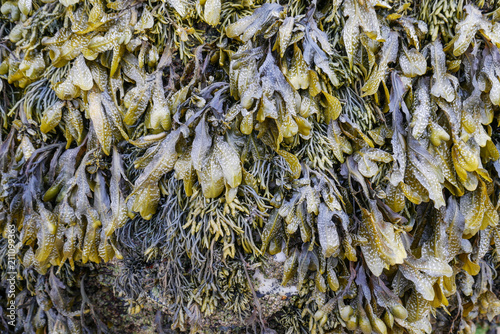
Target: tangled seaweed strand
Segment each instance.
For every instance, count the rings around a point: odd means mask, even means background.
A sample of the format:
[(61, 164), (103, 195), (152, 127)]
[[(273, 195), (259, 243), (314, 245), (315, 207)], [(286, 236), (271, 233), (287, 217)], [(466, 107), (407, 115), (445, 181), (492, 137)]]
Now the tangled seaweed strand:
[[(128, 302), (128, 313), (139, 313), (146, 302), (155, 304), (174, 331), (202, 332), (208, 318), (223, 306), (251, 330), (262, 333), (474, 333), (476, 321), (493, 321), (500, 313), (498, 277), (500, 256), (500, 152), (500, 3), (496, 0), (400, 0), (266, 1), (176, 0), (156, 1), (2, 0), (0, 20), (0, 221), (1, 285), (6, 288), (8, 272), (17, 272), (18, 327), (9, 327), (3, 312), (0, 331), (77, 333), (108, 330), (85, 293), (84, 280), (98, 265), (112, 261), (119, 267), (113, 289)], [(250, 274), (278, 253), (284, 254), (282, 285), (295, 284), (299, 293), (269, 319), (265, 319)], [(15, 226), (16, 267), (8, 268), (7, 258), (9, 226)], [(81, 320), (90, 312), (93, 322)], [(2, 308), (9, 297), (1, 294)]]

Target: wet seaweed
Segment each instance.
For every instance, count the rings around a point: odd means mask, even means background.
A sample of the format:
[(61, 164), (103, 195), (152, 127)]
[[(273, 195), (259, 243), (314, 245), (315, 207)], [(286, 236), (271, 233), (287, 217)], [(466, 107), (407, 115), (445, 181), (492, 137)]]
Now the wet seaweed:
[[(387, 333), (474, 332), (476, 319), (494, 320), (500, 312), (497, 281), (500, 240), (499, 196), (500, 16), (499, 1), (424, 0), (420, 1), (188, 1), (55, 1), (23, 0), (1, 2), (0, 31), (0, 232), (0, 250), (5, 256), (8, 225), (16, 228), (18, 318), (24, 321), (13, 331), (74, 333), (108, 330), (85, 292), (85, 280), (99, 264), (115, 263), (114, 292), (128, 303), (128, 313), (137, 314), (148, 302), (158, 308), (160, 332), (164, 315), (172, 330), (199, 333), (222, 308), (236, 315), (237, 320), (255, 332), (314, 333)], [(295, 284), (299, 293), (269, 320), (264, 319), (251, 274), (277, 254), (284, 254), (282, 285)], [(2, 256), (2, 284), (6, 284), (5, 261)], [(8, 328), (3, 317), (0, 329)]]

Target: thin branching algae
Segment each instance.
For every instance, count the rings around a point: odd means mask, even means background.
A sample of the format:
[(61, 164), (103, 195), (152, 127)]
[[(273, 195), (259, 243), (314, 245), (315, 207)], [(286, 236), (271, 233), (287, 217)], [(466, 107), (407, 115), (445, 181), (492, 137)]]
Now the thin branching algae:
[[(22, 333), (83, 333), (115, 331), (85, 291), (95, 272), (111, 266), (113, 293), (127, 303), (126, 312), (135, 315), (152, 306), (157, 312), (154, 322), (158, 332), (355, 333), (474, 333), (476, 321), (493, 321), (500, 313), (499, 285), (500, 237), (500, 150), (500, 3), (496, 0), (432, 0), (412, 1), (336, 0), (330, 1), (176, 0), (156, 1), (2, 0), (0, 20), (0, 212), (2, 288), (6, 286), (9, 272), (16, 272), (17, 324), (10, 327), (3, 312), (0, 331)], [(280, 274), (281, 284), (292, 288), (263, 294), (264, 274)], [(10, 268), (6, 258), (10, 225), (15, 232), (16, 266)], [(2, 293), (2, 313), (9, 298)]]

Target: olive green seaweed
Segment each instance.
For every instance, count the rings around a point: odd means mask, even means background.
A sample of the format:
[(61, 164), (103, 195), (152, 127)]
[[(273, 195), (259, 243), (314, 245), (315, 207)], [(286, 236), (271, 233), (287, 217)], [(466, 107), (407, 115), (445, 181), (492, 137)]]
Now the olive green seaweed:
[[(500, 311), (500, 180), (500, 2), (496, 0), (147, 0), (2, 0), (0, 11), (0, 260), (2, 292), (7, 288), (12, 271), (15, 275), (16, 326), (9, 325), (5, 306), (12, 297), (1, 292), (0, 332), (24, 333), (118, 333), (92, 293), (98, 276), (108, 268), (114, 296), (125, 303), (127, 313), (133, 316), (154, 308), (156, 332), (354, 333), (385, 334), (474, 333), (480, 321), (498, 322)], [(271, 281), (291, 288), (265, 290), (261, 285)], [(16, 264), (8, 259), (13, 244)]]

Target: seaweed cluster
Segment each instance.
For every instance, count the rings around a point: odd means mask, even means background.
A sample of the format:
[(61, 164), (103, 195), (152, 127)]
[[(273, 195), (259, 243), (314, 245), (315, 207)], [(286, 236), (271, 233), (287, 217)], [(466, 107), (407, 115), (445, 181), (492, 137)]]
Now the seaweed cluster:
[[(128, 313), (138, 313), (145, 303), (154, 303), (165, 315), (172, 330), (201, 332), (204, 320), (223, 306), (256, 332), (311, 333), (422, 333), (441, 332), (473, 333), (477, 318), (492, 321), (500, 312), (498, 276), (500, 257), (500, 152), (500, 3), (496, 0), (342, 0), (324, 1), (182, 0), (150, 1), (2, 0), (0, 40), (0, 229), (5, 239), (12, 224), (16, 232), (19, 317), (24, 320), (11, 329), (2, 315), (1, 331), (75, 333), (108, 330), (93, 310), (82, 284), (84, 275), (112, 260), (122, 268), (116, 276), (115, 292), (129, 302)], [(270, 321), (263, 318), (251, 273), (278, 252), (284, 254), (282, 285), (296, 284), (299, 294)], [(7, 260), (1, 260), (3, 286), (7, 279)], [(90, 311), (94, 320), (90, 324), (78, 319)], [(7, 254), (7, 242), (2, 238), (0, 252)]]

